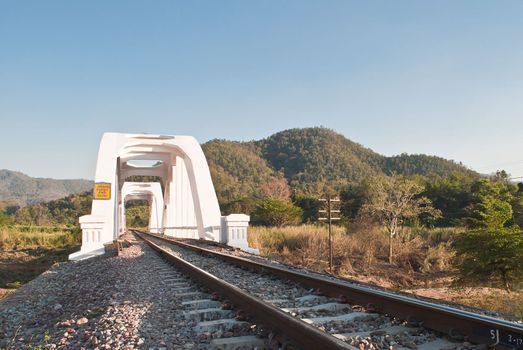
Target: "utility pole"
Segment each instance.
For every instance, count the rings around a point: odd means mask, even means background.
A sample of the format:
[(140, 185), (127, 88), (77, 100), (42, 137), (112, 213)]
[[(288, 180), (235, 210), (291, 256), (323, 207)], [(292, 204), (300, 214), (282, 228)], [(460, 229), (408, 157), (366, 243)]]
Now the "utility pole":
[(329, 270), (332, 275), (333, 258), (332, 235), (332, 221), (336, 221), (340, 219), (339, 215), (340, 211), (339, 209), (334, 209), (334, 203), (339, 203), (341, 199), (337, 198), (332, 198), (329, 194), (326, 199), (319, 199), (319, 201), (324, 203), (324, 209), (318, 211), (321, 214), (325, 214), (325, 216), (319, 217), (319, 220), (328, 222), (329, 246)]

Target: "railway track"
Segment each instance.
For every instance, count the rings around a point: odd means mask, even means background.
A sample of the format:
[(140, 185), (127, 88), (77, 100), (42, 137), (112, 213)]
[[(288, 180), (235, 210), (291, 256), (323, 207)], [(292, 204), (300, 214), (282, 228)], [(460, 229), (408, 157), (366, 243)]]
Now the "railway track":
[(212, 340), (211, 346), (224, 349), (251, 348), (347, 349), (418, 349), (422, 350), (443, 349), (523, 349), (523, 327), (515, 323), (389, 292), (375, 289), (323, 276), (314, 275), (214, 251), (161, 236), (135, 231), (134, 233), (165, 258), (190, 277), (211, 291), (211, 297), (193, 294), (195, 300), (189, 300), (186, 305), (194, 309), (186, 314), (200, 321), (196, 327), (203, 330), (210, 326), (223, 327), (226, 335), (239, 326), (251, 331), (237, 333), (246, 335)]

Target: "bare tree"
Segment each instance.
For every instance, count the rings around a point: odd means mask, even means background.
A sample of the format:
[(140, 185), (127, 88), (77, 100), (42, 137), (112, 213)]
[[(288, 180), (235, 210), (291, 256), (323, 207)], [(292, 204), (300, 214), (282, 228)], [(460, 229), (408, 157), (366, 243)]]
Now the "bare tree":
[(389, 263), (393, 263), (393, 240), (399, 228), (406, 219), (418, 217), (420, 214), (425, 213), (434, 217), (438, 217), (441, 215), (440, 211), (432, 207), (431, 201), (427, 198), (419, 195), (424, 190), (423, 186), (412, 180), (393, 174), (389, 176), (378, 177), (371, 182), (369, 198), (362, 208), (362, 212), (374, 218), (387, 228), (389, 235)]
[(291, 192), (286, 179), (282, 178), (275, 178), (267, 183), (261, 185), (260, 188), (262, 193), (265, 198), (269, 198), (285, 200), (289, 200), (290, 196), (291, 196)]

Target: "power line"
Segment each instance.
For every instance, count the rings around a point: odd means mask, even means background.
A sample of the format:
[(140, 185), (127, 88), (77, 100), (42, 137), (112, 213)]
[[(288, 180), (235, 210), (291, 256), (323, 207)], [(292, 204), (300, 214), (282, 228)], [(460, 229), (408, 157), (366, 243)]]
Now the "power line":
[(324, 203), (325, 205), (324, 209), (317, 212), (321, 213), (325, 213), (327, 216), (317, 218), (321, 221), (327, 221), (328, 225), (329, 239), (329, 270), (332, 274), (333, 261), (332, 232), (332, 221), (336, 221), (341, 219), (337, 214), (341, 213), (339, 209), (334, 209), (334, 204), (340, 204), (340, 198), (332, 198), (329, 194), (326, 199), (319, 199), (319, 201)]

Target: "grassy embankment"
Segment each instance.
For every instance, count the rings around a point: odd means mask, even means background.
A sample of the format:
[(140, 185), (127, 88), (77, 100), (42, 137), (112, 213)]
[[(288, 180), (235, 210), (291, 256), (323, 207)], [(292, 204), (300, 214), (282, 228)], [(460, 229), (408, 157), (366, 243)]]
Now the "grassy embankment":
[(60, 227), (16, 226), (5, 226), (0, 228), (0, 297), (34, 278), (46, 270), (56, 262), (67, 260), (69, 254), (79, 249), (80, 243), (80, 234), (77, 229)]
[[(486, 286), (465, 287), (456, 284), (455, 278), (456, 272), (452, 264), (455, 253), (452, 248), (453, 237), (463, 232), (463, 228), (429, 229), (414, 230), (406, 229), (394, 240), (395, 257), (393, 266), (388, 263), (388, 235), (378, 227), (351, 227), (348, 235), (344, 227), (335, 227), (333, 238), (334, 273), (341, 276), (389, 288), (412, 291), (418, 294), (500, 312), (518, 319), (523, 319), (523, 291), (508, 293), (503, 290)], [(328, 270), (328, 232), (325, 225), (303, 225), (283, 228), (251, 227), (249, 231), (250, 246), (260, 249), (262, 255), (288, 264), (300, 266), (322, 272)]]

